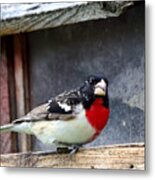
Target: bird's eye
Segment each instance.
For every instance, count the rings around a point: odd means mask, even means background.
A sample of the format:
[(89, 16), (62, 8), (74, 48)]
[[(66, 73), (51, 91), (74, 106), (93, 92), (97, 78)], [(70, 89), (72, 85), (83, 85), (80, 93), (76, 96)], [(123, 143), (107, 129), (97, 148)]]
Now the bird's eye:
[(90, 85), (91, 84), (95, 84), (96, 83), (96, 79), (94, 77), (90, 77), (89, 80)]

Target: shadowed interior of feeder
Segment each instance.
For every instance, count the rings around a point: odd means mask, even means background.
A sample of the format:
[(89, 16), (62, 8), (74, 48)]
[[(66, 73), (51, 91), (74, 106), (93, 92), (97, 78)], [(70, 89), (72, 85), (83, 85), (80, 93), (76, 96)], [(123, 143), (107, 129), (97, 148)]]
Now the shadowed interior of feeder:
[[(117, 144), (133, 142), (144, 142), (144, 45), (145, 41), (144, 36), (144, 4), (142, 3), (130, 8), (123, 14), (119, 17), (93, 21), (64, 26), (56, 28), (34, 32), (28, 34), (30, 75), (31, 99), (31, 108), (32, 108), (54, 96), (62, 92), (79, 86), (88, 75), (93, 74), (102, 74), (108, 78), (109, 82), (109, 93), (111, 114), (110, 115), (110, 119), (106, 127), (100, 136), (93, 142), (86, 146), (93, 146), (107, 144)], [(33, 149), (36, 150), (47, 149), (52, 148), (42, 144), (33, 137)]]

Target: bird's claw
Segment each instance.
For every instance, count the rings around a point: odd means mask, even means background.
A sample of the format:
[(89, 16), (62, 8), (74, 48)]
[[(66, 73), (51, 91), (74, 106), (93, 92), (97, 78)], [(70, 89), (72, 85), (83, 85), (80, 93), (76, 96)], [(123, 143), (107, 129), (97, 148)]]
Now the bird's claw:
[(61, 154), (70, 153), (70, 149), (69, 151), (68, 147), (57, 147), (56, 151), (57, 151), (58, 154)]
[(71, 147), (72, 148), (66, 147), (57, 147), (57, 153), (62, 154), (67, 154), (65, 153), (73, 155), (74, 154), (78, 152), (80, 147), (81, 146), (76, 146), (78, 145)]
[(80, 147), (78, 146), (73, 146), (73, 147), (70, 152), (71, 155), (77, 153), (78, 152)]

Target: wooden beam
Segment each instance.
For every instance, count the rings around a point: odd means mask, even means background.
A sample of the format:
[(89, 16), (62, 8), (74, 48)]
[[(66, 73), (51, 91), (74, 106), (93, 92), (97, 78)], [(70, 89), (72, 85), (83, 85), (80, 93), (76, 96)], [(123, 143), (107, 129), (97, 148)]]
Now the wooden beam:
[[(8, 86), (9, 79), (8, 62), (9, 60), (7, 54), (7, 45), (8, 39), (6, 38), (2, 38), (1, 41), (0, 66), (0, 123), (1, 125), (10, 123), (10, 112), (9, 95), (9, 84)], [(12, 152), (12, 148), (11, 133), (7, 133), (4, 135), (0, 135), (0, 153), (7, 153)]]
[[(28, 94), (27, 80), (27, 72), (24, 70), (27, 70), (26, 63), (27, 60), (26, 57), (25, 41), (24, 35), (16, 35), (13, 37), (14, 49), (14, 64), (15, 82), (15, 86), (16, 100), (16, 104), (17, 118), (18, 118), (26, 114), (26, 110), (28, 109), (28, 103), (27, 98)], [(24, 134), (20, 134), (19, 136), (18, 134), (18, 149), (19, 151), (24, 152), (30, 150), (31, 148), (30, 143), (31, 145), (31, 138), (28, 136)]]
[(78, 168), (101, 169), (125, 169), (144, 170), (145, 166), (144, 155), (145, 151), (143, 142), (138, 144), (115, 145), (103, 147), (81, 148), (78, 153), (72, 155), (70, 154), (58, 154), (54, 152), (33, 152), (23, 153), (13, 154), (1, 155), (1, 166), (10, 167), (39, 167), (62, 168)]
[(18, 33), (25, 32), (29, 32), (37, 30), (56, 27), (68, 24), (72, 24), (86, 21), (100, 19), (104, 19), (110, 17), (118, 17), (123, 11), (126, 7), (133, 5), (133, 1), (114, 1), (110, 2), (106, 1), (108, 2), (84, 2), (56, 3), (40, 3), (34, 4), (36, 3), (28, 4), (18, 4), (12, 5), (8, 4), (4, 5), (1, 5), (1, 25), (0, 34), (1, 36)]

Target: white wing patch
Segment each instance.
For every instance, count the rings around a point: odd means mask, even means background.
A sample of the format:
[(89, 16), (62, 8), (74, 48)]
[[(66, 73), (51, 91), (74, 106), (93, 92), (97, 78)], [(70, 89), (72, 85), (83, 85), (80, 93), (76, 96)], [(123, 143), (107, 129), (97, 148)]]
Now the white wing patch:
[(62, 104), (59, 102), (58, 101), (58, 105), (67, 112), (67, 111), (71, 111), (71, 106), (70, 106), (66, 104)]

